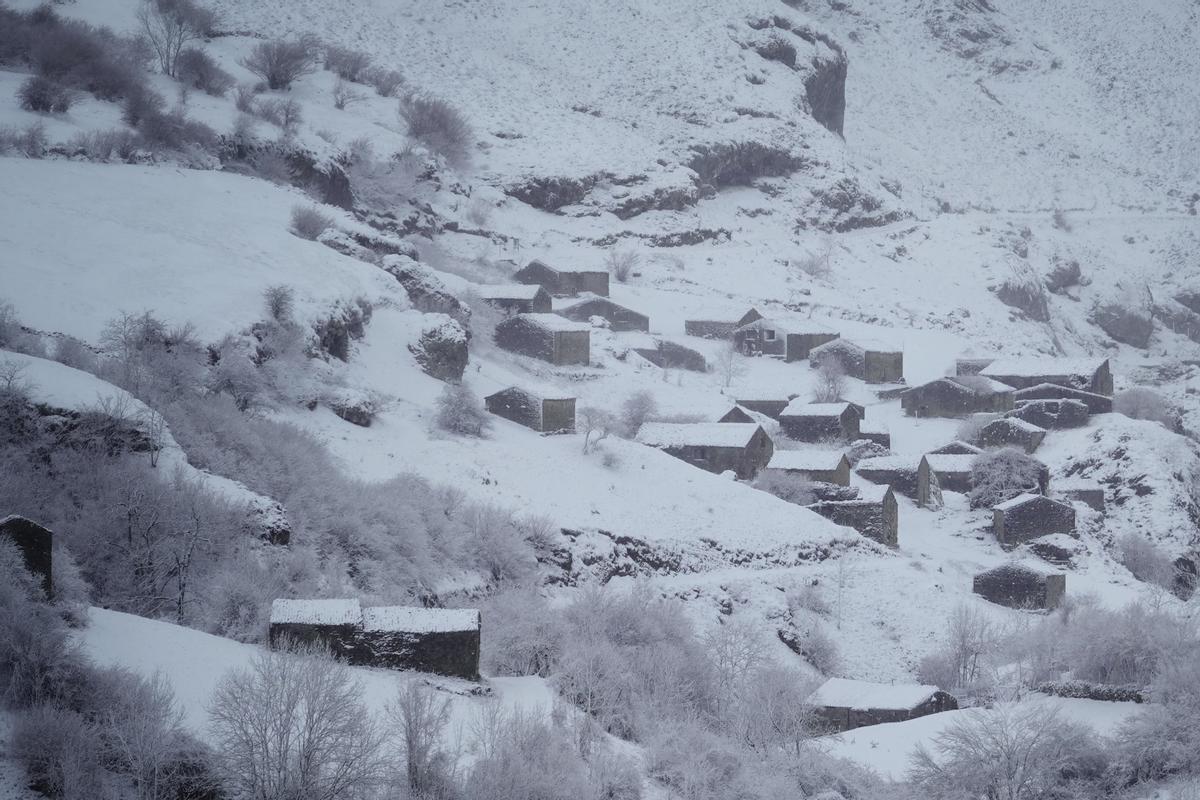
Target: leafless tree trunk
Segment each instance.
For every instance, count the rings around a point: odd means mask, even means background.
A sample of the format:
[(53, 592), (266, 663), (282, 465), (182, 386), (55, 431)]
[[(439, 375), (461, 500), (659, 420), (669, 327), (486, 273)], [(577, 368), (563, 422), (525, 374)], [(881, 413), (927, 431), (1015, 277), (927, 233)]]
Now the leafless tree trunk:
[(164, 3), (159, 0), (144, 0), (137, 12), (137, 18), (143, 34), (153, 49), (163, 73), (175, 78), (178, 59), (184, 47), (190, 42), (200, 39), (203, 32), (197, 28), (194, 20), (190, 18), (187, 7), (173, 3)]
[(414, 796), (425, 798), (438, 798), (448, 794), (447, 789), (453, 782), (452, 759), (438, 746), (449, 719), (449, 699), (438, 700), (433, 691), (412, 680), (401, 686), (389, 710), (395, 728), (404, 744), (405, 766), (408, 785)]
[(843, 368), (837, 358), (827, 358), (817, 371), (817, 377), (813, 390), (813, 401), (817, 403), (825, 403), (837, 401), (843, 397), (846, 389), (846, 380)]

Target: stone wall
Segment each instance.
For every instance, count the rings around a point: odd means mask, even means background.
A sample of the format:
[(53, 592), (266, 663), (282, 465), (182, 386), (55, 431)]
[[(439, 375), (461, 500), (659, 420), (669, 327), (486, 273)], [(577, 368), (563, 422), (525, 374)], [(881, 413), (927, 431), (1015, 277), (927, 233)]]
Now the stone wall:
[(836, 524), (851, 527), (864, 536), (889, 547), (898, 547), (898, 508), (894, 496), (889, 493), (879, 502), (861, 500), (839, 501), (825, 501), (812, 504), (807, 507)]
[(1011, 417), (1015, 417), (1045, 429), (1066, 429), (1084, 426), (1089, 422), (1090, 414), (1087, 405), (1081, 401), (1066, 399), (1041, 399), (1039, 400), (1022, 400), (1015, 403), (1015, 409), (1007, 414)]
[(973, 581), (973, 591), (991, 602), (1011, 608), (1026, 609), (1054, 609), (1060, 604), (1065, 593), (1065, 574), (1045, 574), (1019, 565), (1007, 564), (976, 575)]
[(395, 669), (428, 672), (475, 681), (479, 681), (480, 633), (479, 629), (470, 631), (431, 632), (424, 633), (364, 631), (357, 638), (351, 663)]
[(1075, 510), (1072, 506), (1043, 497), (1014, 507), (993, 509), (993, 528), (997, 539), (1004, 547), (1012, 547), (1023, 542), (1053, 533), (1074, 534), (1076, 526)]

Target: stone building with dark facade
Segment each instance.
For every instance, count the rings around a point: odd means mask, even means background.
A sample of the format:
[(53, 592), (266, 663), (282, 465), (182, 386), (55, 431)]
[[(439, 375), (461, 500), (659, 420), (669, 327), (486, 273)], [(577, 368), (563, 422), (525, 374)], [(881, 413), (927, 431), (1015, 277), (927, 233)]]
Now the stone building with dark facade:
[(495, 341), (501, 348), (561, 366), (590, 364), (590, 328), (554, 314), (519, 314), (499, 323), (495, 331)]
[(979, 373), (1017, 388), (1027, 388), (1043, 384), (1057, 385), (1111, 397), (1113, 393), (1113, 378), (1108, 358), (1015, 357), (995, 360)]
[(478, 293), (485, 302), (510, 314), (527, 313), (550, 313), (552, 309), (552, 298), (544, 288), (538, 285), (514, 284), (484, 285), (479, 288)]
[(1020, 419), (1044, 429), (1066, 429), (1085, 426), (1091, 417), (1087, 405), (1081, 401), (1068, 399), (1042, 399), (1040, 400), (1015, 400), (1015, 410), (1008, 412), (1008, 416)]
[(524, 268), (516, 272), (513, 277), (518, 283), (542, 286), (551, 296), (560, 297), (574, 296), (586, 292), (605, 297), (609, 296), (609, 275), (608, 271), (568, 270), (554, 268), (539, 260), (533, 260)]
[(993, 517), (993, 531), (998, 542), (1005, 548), (1011, 548), (1024, 542), (1054, 533), (1074, 534), (1076, 530), (1076, 512), (1072, 505), (1038, 494), (1025, 493), (992, 507)]
[(918, 492), (918, 466), (911, 458), (904, 456), (882, 456), (860, 460), (854, 471), (863, 479), (879, 485), (887, 485), (897, 493), (916, 500)]
[(739, 318), (727, 320), (685, 320), (685, 333), (690, 336), (709, 339), (733, 339), (735, 330), (763, 317), (756, 308), (751, 308)]
[(11, 515), (0, 520), (0, 541), (11, 541), (21, 553), (26, 569), (38, 579), (47, 598), (52, 597), (53, 591), (52, 571), (53, 533), (39, 524), (21, 516)]
[(1017, 609), (1053, 609), (1059, 606), (1065, 596), (1066, 574), (1048, 573), (1012, 562), (978, 574), (973, 578), (973, 592), (996, 604)]
[(715, 474), (732, 471), (742, 480), (752, 480), (770, 461), (775, 449), (771, 438), (760, 425), (751, 423), (663, 423), (650, 422), (642, 425), (635, 439), (639, 443), (662, 450), (666, 453), (699, 468)]
[(933, 500), (942, 491), (951, 491), (966, 494), (973, 488), (972, 470), (976, 456), (972, 454), (931, 454), (922, 457), (917, 469), (917, 503), (925, 508), (940, 505)]
[(489, 412), (522, 425), (536, 431), (546, 433), (575, 433), (576, 397), (553, 397), (545, 396), (514, 386), (502, 390), (484, 398), (485, 406)]
[(737, 405), (754, 412), (760, 413), (777, 421), (780, 415), (792, 401), (795, 397), (781, 398), (763, 398), (740, 398), (736, 400)]
[(819, 725), (829, 733), (847, 731), (871, 725), (905, 721), (936, 713), (958, 709), (958, 702), (954, 697), (934, 686), (911, 684), (885, 684), (831, 677), (809, 697), (807, 703), (813, 709)]
[(905, 390), (901, 396), (902, 408), (907, 415), (918, 417), (962, 417), (975, 413), (1002, 413), (1012, 410), (1014, 402), (1013, 388), (981, 376), (963, 377), (945, 377)]
[(850, 464), (845, 454), (837, 451), (809, 450), (776, 450), (766, 468), (767, 471), (779, 473), (805, 481), (818, 481), (843, 486), (849, 486)]
[(707, 360), (703, 354), (694, 349), (667, 339), (657, 338), (643, 346), (638, 346), (631, 348), (634, 353), (649, 362), (662, 369), (680, 369), (699, 372), (706, 372), (708, 368)]
[(829, 440), (853, 441), (859, 438), (860, 424), (862, 420), (861, 406), (846, 402), (824, 403), (808, 403), (798, 397), (790, 402), (780, 414), (779, 419), (783, 433), (793, 440), (807, 442), (815, 442)]
[(806, 507), (836, 524), (851, 527), (864, 536), (889, 547), (898, 547), (898, 507), (892, 487), (885, 485), (865, 487), (856, 487), (857, 497), (843, 500), (821, 500)]
[(1094, 483), (1063, 481), (1056, 481), (1055, 494), (1061, 499), (1067, 502), (1080, 502), (1101, 514), (1106, 514), (1106, 502), (1104, 489), (1101, 485)]
[(1090, 414), (1111, 413), (1113, 406), (1112, 397), (1096, 393), (1048, 383), (1044, 383), (1025, 388), (1017, 389), (1014, 393), (1014, 399), (1017, 403), (1030, 400), (1051, 400), (1055, 399), (1076, 400), (1085, 404)]
[(817, 368), (830, 361), (838, 363), (845, 374), (872, 384), (898, 383), (903, 381), (903, 352), (889, 348), (873, 342), (856, 343), (845, 339), (835, 339), (812, 348), (809, 355), (810, 366)]
[(442, 609), (400, 606), (363, 608), (356, 599), (313, 600), (301, 599), (276, 599), (272, 605), (268, 640), (271, 647), (277, 649), (299, 646), (315, 646), (328, 649), (333, 656), (352, 665), (427, 672), (479, 681), (480, 635), (480, 614), (474, 609)]
[(939, 454), (948, 455), (977, 455), (983, 451), (981, 448), (969, 443), (959, 440), (955, 440), (934, 450), (929, 451), (928, 455), (935, 455)]
[(585, 296), (579, 300), (560, 307), (555, 313), (578, 322), (589, 322), (592, 317), (599, 317), (607, 321), (611, 330), (616, 332), (649, 331), (649, 320), (648, 316), (632, 310), (605, 297)]
[(787, 363), (807, 359), (813, 348), (839, 338), (839, 334), (805, 320), (783, 321), (763, 318), (755, 320), (736, 329), (732, 335), (739, 351), (748, 356), (770, 356), (780, 358)]
[(962, 377), (977, 375), (984, 369), (988, 367), (995, 359), (994, 357), (963, 357), (957, 359), (955, 363), (955, 376)]
[(1045, 438), (1047, 431), (1043, 428), (1018, 418), (1007, 417), (989, 422), (980, 430), (978, 440), (980, 445), (986, 448), (994, 448), (1011, 446), (1020, 448), (1027, 453), (1034, 453)]

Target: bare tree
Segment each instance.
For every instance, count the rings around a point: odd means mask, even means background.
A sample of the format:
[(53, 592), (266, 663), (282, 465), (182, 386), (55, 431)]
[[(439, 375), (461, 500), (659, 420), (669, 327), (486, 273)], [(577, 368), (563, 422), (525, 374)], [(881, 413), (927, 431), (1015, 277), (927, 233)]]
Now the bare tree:
[(334, 105), (339, 110), (344, 110), (347, 106), (365, 99), (365, 95), (355, 89), (347, 82), (343, 80), (339, 80), (335, 86), (333, 93)]
[(766, 646), (758, 630), (747, 622), (733, 619), (709, 631), (705, 638), (705, 648), (712, 659), (717, 685), (718, 716), (726, 715), (740, 706), (750, 677), (764, 662), (767, 656)]
[(157, 57), (162, 73), (175, 78), (180, 54), (188, 43), (201, 39), (213, 22), (213, 15), (188, 0), (144, 0), (137, 12), (137, 17), (142, 33)]
[(744, 366), (740, 360), (740, 354), (733, 340), (722, 343), (718, 350), (715, 363), (717, 373), (720, 377), (723, 388), (729, 388), (735, 378), (744, 373)]
[(183, 763), (178, 757), (183, 737), (183, 712), (177, 703), (169, 680), (161, 673), (156, 673), (153, 678), (145, 680), (119, 672), (113, 685), (119, 697), (106, 697), (97, 718), (103, 727), (106, 746), (114, 752), (133, 778), (137, 800), (165, 800), (176, 786)]
[(217, 686), (208, 709), (213, 742), (222, 774), (233, 794), (263, 800), (278, 798), (304, 798), (308, 800), (336, 800), (365, 793), (377, 785), (381, 773), (380, 754), (383, 736), (363, 702), (362, 684), (352, 679), (346, 667), (316, 652), (266, 652), (255, 657), (248, 668), (228, 673)]
[(817, 403), (827, 403), (837, 401), (844, 396), (846, 389), (846, 380), (844, 370), (840, 361), (836, 358), (824, 359), (818, 370), (812, 393), (813, 401)]
[(408, 785), (413, 796), (433, 800), (451, 795), (449, 789), (453, 784), (453, 758), (438, 745), (449, 720), (449, 698), (438, 699), (432, 691), (414, 680), (401, 685), (388, 711), (403, 743), (405, 768)]
[(609, 271), (618, 282), (625, 283), (633, 272), (641, 263), (641, 255), (633, 250), (619, 250), (612, 247), (606, 257), (606, 265)]
[(601, 409), (586, 407), (579, 412), (579, 427), (584, 433), (584, 438), (582, 451), (585, 455), (590, 453), (600, 441), (606, 438), (616, 426), (616, 421), (610, 413)]

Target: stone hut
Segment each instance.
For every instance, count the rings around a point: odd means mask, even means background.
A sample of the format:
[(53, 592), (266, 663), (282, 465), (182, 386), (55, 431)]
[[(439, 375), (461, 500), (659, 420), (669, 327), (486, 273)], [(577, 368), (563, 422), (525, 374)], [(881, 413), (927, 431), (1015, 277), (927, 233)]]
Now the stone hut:
[(755, 421), (749, 412), (743, 406), (735, 405), (716, 421), (723, 423), (754, 423)]
[(556, 313), (569, 319), (579, 322), (589, 322), (592, 317), (601, 317), (607, 321), (611, 330), (616, 332), (649, 331), (649, 317), (619, 304), (605, 297), (593, 296), (586, 296), (581, 299), (559, 308)]
[(822, 500), (806, 507), (837, 524), (853, 528), (861, 534), (888, 547), (898, 547), (898, 506), (892, 487), (885, 485), (856, 487), (857, 498), (842, 500)]
[(1009, 563), (978, 574), (973, 578), (973, 592), (996, 604), (1018, 609), (1053, 609), (1059, 606), (1065, 594), (1066, 574), (1056, 573), (1050, 574), (1016, 563)]
[(276, 599), (272, 605), (268, 638), (271, 647), (277, 649), (300, 644), (327, 648), (335, 657), (352, 665), (422, 671), (479, 681), (480, 633), (480, 612), (472, 609), (440, 609), (400, 606), (363, 608), (357, 599), (314, 600), (310, 599)]
[(1080, 502), (1103, 515), (1106, 511), (1106, 502), (1104, 488), (1098, 484), (1078, 482), (1077, 483), (1056, 481), (1056, 493), (1060, 499), (1069, 502)]
[(740, 398), (736, 400), (737, 404), (750, 411), (762, 414), (778, 421), (780, 415), (788, 406), (795, 396), (787, 398), (764, 398), (750, 399)]
[(864, 419), (860, 422), (859, 431), (859, 438), (873, 442), (885, 448), (890, 450), (891, 446), (891, 436), (887, 424), (879, 421), (868, 421)]
[(981, 448), (969, 443), (959, 440), (955, 440), (949, 443), (929, 452), (928, 454), (957, 455), (977, 455), (983, 451)]
[(641, 346), (631, 348), (637, 355), (662, 369), (680, 369), (699, 372), (706, 372), (709, 366), (703, 354), (696, 350), (676, 342), (665, 339), (656, 339), (651, 346)]
[(47, 599), (53, 596), (52, 568), (53, 533), (42, 526), (24, 517), (13, 515), (0, 519), (0, 540), (10, 540), (21, 553), (26, 568), (34, 577), (39, 579)]
[(1076, 529), (1076, 512), (1072, 505), (1038, 494), (1025, 493), (993, 507), (993, 531), (998, 542), (1008, 549), (1026, 541), (1054, 533), (1074, 534)]
[(785, 435), (797, 441), (814, 442), (825, 440), (837, 440), (852, 441), (858, 439), (862, 417), (856, 405), (847, 402), (825, 403), (807, 403), (798, 398), (791, 401), (779, 416), (781, 427)]
[(479, 287), (478, 293), (485, 302), (510, 314), (527, 313), (550, 313), (552, 309), (552, 298), (545, 288), (538, 285), (512, 284), (486, 285)]
[(662, 450), (668, 454), (699, 468), (717, 474), (732, 470), (740, 480), (752, 480), (770, 461), (775, 449), (771, 438), (760, 425), (752, 423), (651, 423), (642, 424), (635, 439), (640, 443)]
[(533, 260), (524, 268), (515, 273), (513, 277), (518, 283), (542, 286), (551, 295), (557, 297), (574, 296), (584, 292), (590, 292), (596, 295), (607, 297), (609, 293), (609, 275), (608, 271), (567, 270), (553, 268), (539, 260)]
[(1084, 426), (1089, 422), (1090, 414), (1087, 405), (1081, 401), (1068, 399), (1043, 399), (1039, 400), (1015, 400), (1015, 410), (1008, 412), (1007, 416), (1017, 418), (1044, 429), (1066, 429)]
[(917, 466), (917, 503), (924, 507), (931, 507), (938, 504), (933, 501), (939, 491), (951, 491), (966, 494), (973, 488), (972, 471), (975, 455), (971, 454), (925, 454)]
[(833, 733), (851, 730), (866, 726), (903, 721), (959, 708), (957, 699), (935, 686), (912, 684), (885, 684), (831, 677), (809, 697), (807, 703), (812, 707), (819, 722), (826, 731)]
[(545, 396), (514, 386), (497, 392), (484, 398), (486, 408), (491, 413), (522, 425), (536, 431), (546, 433), (575, 433), (576, 398), (570, 397), (555, 397)]
[(809, 356), (810, 366), (818, 368), (828, 361), (837, 361), (845, 374), (872, 384), (897, 383), (903, 381), (903, 352), (891, 349), (873, 342), (856, 343), (845, 339), (836, 339), (812, 348)]
[(559, 366), (590, 364), (590, 328), (554, 314), (532, 314), (519, 314), (501, 322), (496, 326), (495, 339), (498, 346), (510, 351), (546, 361)]
[(918, 492), (918, 464), (913, 463), (912, 459), (904, 456), (882, 456), (860, 460), (855, 470), (860, 477), (875, 484), (886, 485), (892, 488), (895, 492), (916, 500)]
[(710, 339), (734, 339), (734, 333), (737, 329), (763, 317), (757, 309), (751, 308), (738, 319), (728, 320), (685, 320), (685, 331), (687, 335)]
[(1112, 397), (1097, 393), (1049, 383), (1043, 383), (1026, 388), (1017, 389), (1014, 393), (1014, 399), (1017, 403), (1026, 401), (1039, 400), (1076, 400), (1085, 404), (1090, 414), (1112, 413)]
[(805, 450), (777, 450), (773, 455), (766, 468), (769, 471), (781, 473), (808, 481), (818, 481), (843, 486), (849, 486), (850, 464), (845, 454), (837, 451)]
[(986, 448), (1012, 446), (1021, 448), (1027, 453), (1033, 453), (1040, 445), (1048, 432), (1043, 428), (1018, 418), (1006, 417), (990, 422), (981, 429), (979, 435), (979, 443)]
[(962, 377), (978, 375), (981, 371), (989, 366), (996, 359), (993, 357), (964, 357), (956, 360), (955, 365), (955, 376)]
[(808, 358), (811, 350), (817, 346), (839, 338), (839, 334), (805, 320), (783, 321), (768, 319), (757, 319), (736, 329), (732, 336), (739, 351), (748, 356), (762, 355), (776, 357), (790, 363)]
[(1019, 389), (1026, 388), (1048, 383), (1107, 396), (1113, 395), (1113, 378), (1108, 358), (1016, 357), (995, 360), (979, 373)]
[(1013, 388), (981, 376), (964, 377), (945, 377), (905, 390), (901, 396), (902, 409), (910, 416), (921, 417), (961, 417), (974, 413), (1003, 413), (1012, 409), (1014, 401)]

